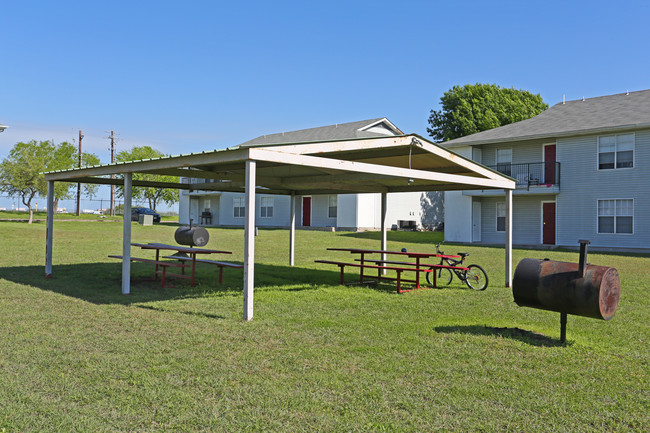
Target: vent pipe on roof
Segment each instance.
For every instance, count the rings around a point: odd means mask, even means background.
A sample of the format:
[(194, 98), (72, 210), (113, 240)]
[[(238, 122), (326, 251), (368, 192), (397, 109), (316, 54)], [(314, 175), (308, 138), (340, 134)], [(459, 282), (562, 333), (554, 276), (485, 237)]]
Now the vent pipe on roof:
[(629, 90), (630, 89), (626, 90), (626, 95), (629, 95)]
[(583, 103), (585, 101), (585, 97), (583, 95), (582, 100)]
[(563, 98), (562, 102), (563, 106), (565, 103), (565, 94), (563, 94)]

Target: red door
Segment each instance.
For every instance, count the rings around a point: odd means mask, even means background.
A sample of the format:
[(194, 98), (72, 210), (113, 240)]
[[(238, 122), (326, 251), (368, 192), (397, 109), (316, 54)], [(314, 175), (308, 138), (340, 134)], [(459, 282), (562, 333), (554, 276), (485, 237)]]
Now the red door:
[(555, 215), (555, 211), (556, 205), (553, 201), (548, 203), (543, 203), (543, 244), (551, 245), (555, 245), (555, 234), (556, 230)]
[(310, 226), (311, 224), (311, 197), (303, 197), (302, 206), (302, 225), (305, 226)]
[(544, 152), (545, 170), (544, 168), (545, 179), (544, 184), (554, 184), (557, 182), (555, 180), (556, 176), (555, 171), (556, 163), (556, 145), (544, 145)]

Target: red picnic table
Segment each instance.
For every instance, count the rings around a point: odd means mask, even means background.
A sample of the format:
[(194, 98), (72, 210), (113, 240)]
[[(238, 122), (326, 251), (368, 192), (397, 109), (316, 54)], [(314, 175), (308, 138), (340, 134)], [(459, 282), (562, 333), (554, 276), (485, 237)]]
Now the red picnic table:
[(179, 275), (175, 275), (176, 277), (185, 278), (190, 278), (191, 282), (191, 286), (195, 286), (195, 270), (197, 259), (197, 254), (232, 254), (232, 252), (211, 249), (187, 247), (183, 246), (162, 244), (163, 243), (149, 243), (145, 244), (137, 243), (131, 243), (132, 246), (140, 247), (142, 249), (156, 250), (156, 278), (158, 274), (158, 271), (160, 250), (167, 250), (176, 251), (180, 253), (184, 253), (189, 255), (189, 258), (179, 257), (174, 257), (182, 260), (184, 259), (192, 261), (191, 270), (191, 277), (184, 276), (184, 270), (182, 267), (183, 276)]
[[(354, 248), (327, 248), (327, 250), (334, 251), (342, 251), (360, 255), (360, 259), (354, 259), (361, 264), (346, 263), (323, 260), (319, 260), (316, 262), (336, 264), (341, 268), (341, 284), (344, 284), (343, 277), (343, 271), (345, 266), (354, 266), (360, 268), (360, 282), (363, 283), (365, 278), (393, 280), (397, 280), (397, 289), (398, 293), (406, 292), (410, 290), (401, 290), (401, 282), (412, 282), (416, 284), (416, 288), (420, 290), (420, 272), (427, 272), (432, 273), (433, 277), (433, 286), (436, 287), (436, 272), (431, 271), (437, 268), (460, 269), (468, 269), (464, 267), (452, 266), (441, 264), (423, 263), (422, 260), (434, 257), (443, 259), (447, 258), (456, 259), (461, 257), (456, 255), (446, 255), (435, 253), (425, 253), (402, 251), (375, 250)], [(391, 255), (403, 256), (415, 260), (415, 262), (392, 261), (385, 259), (369, 259), (365, 256), (372, 254)], [(404, 271), (411, 271), (415, 272), (415, 280), (402, 279), (400, 273)], [(382, 270), (392, 270), (397, 272), (397, 278), (382, 276)], [(378, 276), (364, 274), (364, 268), (378, 269)], [(366, 262), (375, 263), (377, 265), (370, 265)], [(386, 265), (404, 265), (402, 266), (388, 266)]]

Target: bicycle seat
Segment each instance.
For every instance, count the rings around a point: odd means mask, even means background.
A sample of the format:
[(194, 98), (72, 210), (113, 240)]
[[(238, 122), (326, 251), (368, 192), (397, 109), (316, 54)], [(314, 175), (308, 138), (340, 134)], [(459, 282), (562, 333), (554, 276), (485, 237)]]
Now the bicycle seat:
[(469, 257), (469, 253), (456, 253), (463, 258), (467, 257), (468, 255)]

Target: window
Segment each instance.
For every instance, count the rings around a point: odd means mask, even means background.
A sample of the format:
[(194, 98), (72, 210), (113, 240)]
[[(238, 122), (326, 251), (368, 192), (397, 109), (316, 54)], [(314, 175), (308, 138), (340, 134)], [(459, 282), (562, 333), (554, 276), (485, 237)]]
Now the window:
[(233, 199), (234, 218), (241, 218), (245, 217), (245, 198), (243, 197), (237, 197)]
[(336, 218), (337, 216), (337, 195), (329, 195), (328, 212), (328, 217), (331, 218)]
[(505, 175), (509, 176), (511, 175), (512, 155), (512, 149), (497, 149), (496, 153), (497, 171)]
[(635, 138), (635, 134), (621, 134), (617, 135), (603, 136), (598, 137), (598, 169), (607, 169), (632, 168), (634, 163), (634, 156)]
[(263, 218), (272, 218), (273, 216), (274, 207), (273, 206), (274, 202), (273, 197), (262, 197), (261, 200), (260, 216)]
[(496, 208), (496, 222), (497, 220), (496, 229), (497, 232), (505, 232), (506, 228), (506, 206), (505, 202), (498, 202)]
[(624, 233), (629, 234), (633, 234), (633, 224), (634, 204), (632, 199), (616, 199), (614, 200), (598, 200), (598, 233), (615, 233), (619, 234)]

